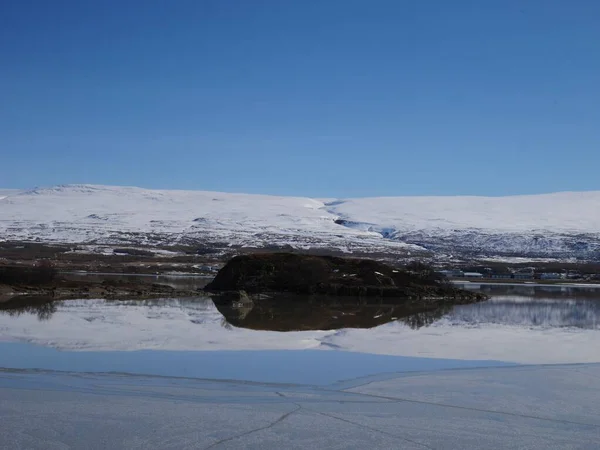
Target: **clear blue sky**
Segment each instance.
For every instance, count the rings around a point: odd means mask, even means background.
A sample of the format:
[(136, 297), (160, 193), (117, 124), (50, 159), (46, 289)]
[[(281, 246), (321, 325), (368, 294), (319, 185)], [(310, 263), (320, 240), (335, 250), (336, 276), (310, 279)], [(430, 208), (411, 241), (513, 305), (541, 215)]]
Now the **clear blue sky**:
[(68, 183), (89, 183), (334, 197), (451, 194), (494, 195), (600, 189), (600, 0), (179, 0), (175, 1), (103, 0), (4, 0), (0, 2), (0, 187), (22, 188)]

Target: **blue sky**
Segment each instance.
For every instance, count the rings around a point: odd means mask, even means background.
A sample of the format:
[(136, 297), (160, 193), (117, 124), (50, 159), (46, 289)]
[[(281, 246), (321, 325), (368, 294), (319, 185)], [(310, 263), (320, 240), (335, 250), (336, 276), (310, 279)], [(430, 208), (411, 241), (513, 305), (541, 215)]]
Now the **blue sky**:
[(600, 189), (600, 3), (596, 0), (452, 0), (191, 0), (165, 1), (3, 0), (0, 6), (0, 187), (24, 188), (67, 183), (87, 183), (331, 197), (398, 195), (495, 195)]

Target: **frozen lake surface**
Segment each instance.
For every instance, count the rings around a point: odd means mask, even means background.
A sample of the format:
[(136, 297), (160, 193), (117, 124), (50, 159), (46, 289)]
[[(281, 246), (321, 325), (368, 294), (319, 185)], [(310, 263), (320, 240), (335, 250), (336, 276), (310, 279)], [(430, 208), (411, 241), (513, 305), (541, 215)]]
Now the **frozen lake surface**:
[(598, 449), (600, 445), (600, 365), (587, 365), (496, 368), (401, 374), (382, 380), (358, 380), (345, 386), (314, 387), (303, 385), (253, 383), (112, 375), (0, 371), (0, 448), (15, 449), (211, 449), (434, 449), (438, 450), (469, 449)]
[[(0, 448), (23, 449), (82, 448), (262, 449), (297, 448), (368, 448), (445, 449), (464, 448), (599, 449), (600, 437), (600, 290), (568, 287), (473, 285), (469, 288), (485, 290), (492, 298), (487, 302), (415, 314), (387, 305), (313, 304), (308, 308), (279, 304), (261, 308), (229, 310), (218, 308), (209, 297), (137, 301), (73, 300), (25, 305), (20, 308), (0, 311)], [(338, 323), (354, 326), (337, 329)]]

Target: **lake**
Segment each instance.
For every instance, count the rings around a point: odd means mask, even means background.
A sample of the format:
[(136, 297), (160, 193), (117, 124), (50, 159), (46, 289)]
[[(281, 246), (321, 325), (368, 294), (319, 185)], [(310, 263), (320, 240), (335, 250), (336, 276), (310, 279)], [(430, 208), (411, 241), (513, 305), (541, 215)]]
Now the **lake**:
[[(27, 304), (20, 308), (0, 311), (1, 367), (136, 373), (207, 378), (248, 379), (259, 381), (325, 383), (390, 371), (512, 364), (544, 364), (600, 362), (597, 344), (600, 340), (600, 290), (592, 287), (509, 285), (489, 285), (469, 283), (465, 287), (483, 291), (491, 297), (488, 301), (425, 312), (417, 312), (382, 303), (364, 304), (337, 300), (332, 304), (315, 301), (274, 301), (261, 308), (224, 308), (208, 297), (120, 301), (96, 299)], [(170, 283), (199, 283), (203, 281), (173, 278)]]
[[(50, 303), (38, 297), (15, 308), (0, 310), (0, 415), (5, 425), (0, 431), (0, 448), (153, 448), (294, 449), (315, 448), (382, 449), (529, 448), (537, 450), (600, 449), (600, 395), (597, 387), (600, 376), (600, 289), (584, 287), (481, 285), (470, 283), (467, 288), (485, 291), (491, 299), (481, 303), (422, 311), (378, 301), (364, 303), (355, 299), (273, 298), (253, 307), (242, 303), (232, 307), (207, 297), (126, 301), (70, 300)], [(198, 280), (168, 279), (160, 282), (202, 283)]]

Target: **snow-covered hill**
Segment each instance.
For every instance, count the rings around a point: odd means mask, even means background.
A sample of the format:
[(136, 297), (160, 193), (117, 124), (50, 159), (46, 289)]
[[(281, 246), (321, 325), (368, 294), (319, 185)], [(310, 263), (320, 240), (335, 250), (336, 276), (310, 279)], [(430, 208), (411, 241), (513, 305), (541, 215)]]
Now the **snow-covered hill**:
[(15, 195), (21, 191), (14, 189), (0, 189), (0, 200), (1, 200), (11, 195)]
[(532, 257), (572, 257), (595, 258), (600, 257), (600, 192), (565, 192), (552, 194), (502, 197), (396, 197), (353, 199), (333, 202), (328, 210), (340, 216), (341, 222), (350, 227), (380, 231), (388, 239), (417, 244), (434, 251), (452, 254), (491, 255), (520, 255)]
[(0, 239), (71, 243), (168, 245), (172, 244), (223, 245), (254, 247), (291, 245), (300, 248), (331, 248), (351, 252), (355, 251), (407, 253), (428, 250), (444, 254), (505, 255), (596, 258), (600, 253), (600, 192), (588, 192), (490, 198), (482, 197), (397, 197), (333, 200), (195, 191), (148, 190), (139, 188), (86, 185), (68, 185), (27, 191), (0, 191)]

